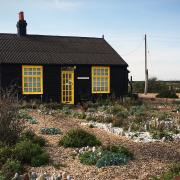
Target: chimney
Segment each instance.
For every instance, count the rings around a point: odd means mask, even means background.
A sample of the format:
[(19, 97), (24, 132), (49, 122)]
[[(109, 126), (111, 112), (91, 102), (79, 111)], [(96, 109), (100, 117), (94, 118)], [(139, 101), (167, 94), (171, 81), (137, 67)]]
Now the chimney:
[(25, 20), (24, 19), (24, 12), (19, 12), (19, 21), (17, 23), (17, 32), (18, 36), (26, 36), (27, 32), (26, 34), (26, 28), (27, 24)]

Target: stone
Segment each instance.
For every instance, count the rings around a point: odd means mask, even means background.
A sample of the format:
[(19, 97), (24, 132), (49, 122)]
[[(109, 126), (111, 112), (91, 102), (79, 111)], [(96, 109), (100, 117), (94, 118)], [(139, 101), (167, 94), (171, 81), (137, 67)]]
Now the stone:
[(163, 142), (165, 142), (166, 138), (167, 137), (164, 137), (160, 140)]
[(26, 172), (26, 174), (24, 174), (23, 180), (30, 180), (29, 176)]
[(18, 180), (23, 180), (24, 179), (24, 175), (19, 175)]
[(62, 179), (65, 180), (67, 179), (67, 174), (68, 173), (64, 172), (62, 174)]
[(67, 177), (67, 180), (72, 180), (72, 178), (69, 174)]
[(14, 178), (13, 176), (12, 180), (17, 180), (19, 176), (18, 173), (15, 173)]
[(62, 179), (62, 175), (60, 173), (56, 178), (55, 180), (61, 180)]
[(31, 173), (31, 178), (36, 179), (37, 178), (37, 174), (34, 172)]
[(35, 180), (46, 180), (44, 174), (42, 175), (41, 175)]
[(96, 148), (94, 147), (92, 147), (92, 152), (95, 152)]

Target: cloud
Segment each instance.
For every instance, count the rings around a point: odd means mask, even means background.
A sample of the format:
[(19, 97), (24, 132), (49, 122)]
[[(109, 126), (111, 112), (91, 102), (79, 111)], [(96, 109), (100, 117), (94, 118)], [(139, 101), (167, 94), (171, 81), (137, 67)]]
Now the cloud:
[(81, 6), (82, 8), (83, 2), (79, 0), (46, 0), (43, 2), (46, 2), (48, 6), (53, 8), (58, 9), (62, 11), (70, 11), (79, 9)]

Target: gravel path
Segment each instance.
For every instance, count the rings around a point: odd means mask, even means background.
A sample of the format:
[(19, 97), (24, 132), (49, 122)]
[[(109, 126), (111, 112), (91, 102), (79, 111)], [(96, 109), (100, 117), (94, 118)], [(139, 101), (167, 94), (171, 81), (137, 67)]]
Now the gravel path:
[[(46, 166), (37, 168), (27, 167), (30, 172), (34, 171), (40, 173), (44, 172), (53, 174), (54, 173), (58, 174), (60, 172), (64, 171), (73, 176), (74, 179), (83, 180), (109, 180), (113, 179), (120, 180), (132, 180), (136, 179), (143, 180), (149, 179), (150, 176), (159, 175), (166, 171), (169, 165), (175, 162), (180, 161), (180, 143), (176, 142), (176, 143), (171, 142), (167, 143), (163, 142), (146, 143), (137, 143), (133, 142), (125, 137), (120, 137), (96, 128), (90, 128), (86, 126), (80, 126), (82, 120), (71, 118), (71, 119), (59, 114), (55, 116), (47, 115), (45, 117), (45, 121), (43, 116), (37, 113), (37, 111), (32, 111), (30, 114), (38, 120), (38, 124), (28, 125), (30, 129), (31, 127), (37, 134), (41, 135), (39, 133), (40, 128), (47, 126), (48, 127), (56, 127), (60, 128), (63, 134), (61, 135), (42, 135), (47, 141), (46, 151), (49, 153), (51, 158), (53, 162), (61, 166), (57, 169), (52, 166)], [(82, 165), (79, 161), (77, 157), (74, 158), (73, 153), (74, 149), (68, 148), (59, 147), (58, 144), (59, 139), (70, 129), (75, 127), (80, 127), (94, 134), (101, 140), (103, 144), (120, 144), (125, 146), (131, 150), (135, 155), (135, 159), (126, 165), (122, 166), (115, 166), (103, 168), (97, 168), (94, 166), (90, 166)]]

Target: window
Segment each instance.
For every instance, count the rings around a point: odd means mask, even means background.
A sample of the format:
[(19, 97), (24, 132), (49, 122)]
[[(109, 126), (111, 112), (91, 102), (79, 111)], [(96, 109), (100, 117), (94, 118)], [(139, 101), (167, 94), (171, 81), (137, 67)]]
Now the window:
[(110, 67), (100, 66), (93, 66), (92, 69), (92, 93), (110, 93)]
[(43, 94), (43, 67), (41, 66), (33, 66), (25, 65), (27, 66), (22, 66), (22, 90), (23, 94)]

